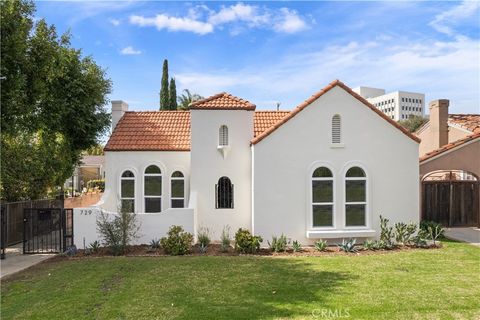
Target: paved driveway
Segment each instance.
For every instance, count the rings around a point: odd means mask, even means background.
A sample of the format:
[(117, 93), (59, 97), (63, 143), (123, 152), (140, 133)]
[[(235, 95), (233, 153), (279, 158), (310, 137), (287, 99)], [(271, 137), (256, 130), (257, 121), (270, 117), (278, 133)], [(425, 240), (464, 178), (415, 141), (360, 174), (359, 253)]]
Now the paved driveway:
[(22, 254), (22, 244), (19, 244), (14, 246), (6, 248), (6, 259), (0, 261), (0, 278), (17, 272), (32, 266), (51, 257), (52, 257), (56, 254), (32, 254), (26, 255)]
[(465, 242), (480, 246), (480, 229), (475, 227), (472, 227), (468, 228), (447, 228), (445, 231), (445, 235), (446, 237), (451, 239)]

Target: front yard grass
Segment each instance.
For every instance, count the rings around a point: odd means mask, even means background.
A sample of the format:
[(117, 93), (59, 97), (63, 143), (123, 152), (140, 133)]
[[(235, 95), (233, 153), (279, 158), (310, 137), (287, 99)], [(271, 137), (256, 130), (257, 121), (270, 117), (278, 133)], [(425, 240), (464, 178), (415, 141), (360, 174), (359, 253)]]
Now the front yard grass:
[(461, 243), (444, 242), (444, 248), (431, 250), (409, 250), (369, 255), (307, 257), (211, 256), (161, 257), (111, 257), (57, 260), (44, 263), (1, 281), (1, 319), (8, 319), (242, 319), (327, 319), (335, 316), (352, 319), (480, 319), (480, 248)]

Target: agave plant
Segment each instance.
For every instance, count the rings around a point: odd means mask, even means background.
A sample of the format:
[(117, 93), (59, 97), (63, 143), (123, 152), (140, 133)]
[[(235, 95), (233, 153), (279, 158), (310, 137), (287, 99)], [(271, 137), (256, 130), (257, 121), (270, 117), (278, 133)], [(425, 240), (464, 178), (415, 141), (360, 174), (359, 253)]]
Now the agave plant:
[(340, 249), (341, 250), (345, 252), (356, 252), (358, 251), (355, 246), (356, 244), (356, 239), (353, 239), (351, 238), (347, 240), (345, 239), (342, 240), (342, 244), (339, 244), (337, 245)]
[(316, 241), (314, 245), (315, 249), (318, 251), (325, 251), (327, 247), (327, 241), (321, 239), (317, 241)]
[(292, 246), (293, 252), (301, 252), (302, 250), (301, 244), (296, 240), (295, 239), (292, 243)]

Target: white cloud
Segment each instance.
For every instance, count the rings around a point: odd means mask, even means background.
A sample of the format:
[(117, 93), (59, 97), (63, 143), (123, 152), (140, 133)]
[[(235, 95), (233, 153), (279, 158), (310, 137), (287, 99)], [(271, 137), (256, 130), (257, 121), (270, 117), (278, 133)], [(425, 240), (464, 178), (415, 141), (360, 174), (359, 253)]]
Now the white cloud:
[(160, 30), (165, 29), (169, 31), (187, 31), (195, 33), (202, 35), (209, 33), (213, 31), (213, 26), (209, 23), (198, 21), (191, 18), (185, 17), (175, 17), (169, 16), (165, 14), (159, 14), (152, 18), (149, 18), (137, 15), (130, 16), (130, 23), (143, 27), (146, 26), (153, 26)]
[(130, 16), (130, 23), (136, 25), (143, 27), (148, 26), (153, 26), (160, 30), (193, 32), (197, 34), (204, 35), (213, 32), (216, 27), (221, 28), (224, 26), (230, 26), (230, 35), (236, 35), (249, 28), (257, 28), (270, 29), (279, 33), (286, 33), (290, 34), (302, 31), (309, 27), (305, 19), (299, 15), (297, 11), (286, 8), (277, 9), (273, 9), (240, 3), (228, 6), (223, 6), (217, 11), (211, 9), (205, 5), (199, 5), (189, 9), (188, 14), (184, 17), (176, 17), (165, 14), (159, 14), (154, 17), (146, 17), (138, 15), (134, 15)]
[[(234, 69), (221, 72), (192, 72), (176, 74), (178, 88), (190, 88), (205, 96), (223, 91), (229, 91), (253, 102), (264, 101), (282, 101), (282, 108), (290, 109), (333, 80), (338, 78), (351, 87), (362, 85), (384, 88), (388, 91), (402, 90), (426, 93), (426, 101), (442, 98), (450, 99), (451, 113), (462, 112), (478, 113), (480, 78), (480, 63), (478, 58), (479, 46), (476, 40), (460, 37), (450, 41), (413, 41), (397, 37), (397, 47), (391, 47), (391, 42), (387, 40), (378, 40), (374, 42), (352, 42), (340, 45), (331, 45), (318, 50), (302, 51), (284, 56), (278, 61), (259, 64), (254, 63), (243, 69)], [(271, 110), (275, 105), (267, 105)]]
[(287, 8), (281, 8), (280, 13), (282, 14), (282, 18), (274, 24), (274, 29), (278, 32), (291, 33), (295, 33), (307, 29), (308, 27), (306, 23), (298, 14), (295, 10), (290, 10)]
[(473, 16), (477, 24), (479, 17), (478, 13), (480, 10), (480, 2), (476, 1), (463, 1), (460, 5), (456, 6), (451, 9), (436, 15), (433, 21), (428, 24), (438, 31), (447, 35), (453, 36), (455, 32), (453, 27), (457, 22)]
[(134, 49), (132, 46), (128, 46), (124, 48), (119, 52), (123, 55), (138, 55), (142, 53), (142, 51)]
[(120, 24), (120, 20), (112, 18), (110, 18), (109, 21), (112, 25), (117, 26), (121, 25)]

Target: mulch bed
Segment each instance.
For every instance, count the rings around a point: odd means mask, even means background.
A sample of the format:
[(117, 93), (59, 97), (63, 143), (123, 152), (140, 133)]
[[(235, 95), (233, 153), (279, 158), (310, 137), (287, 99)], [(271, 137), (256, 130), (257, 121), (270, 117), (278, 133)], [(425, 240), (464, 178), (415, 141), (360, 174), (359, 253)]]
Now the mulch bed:
[[(261, 248), (256, 254), (239, 254), (232, 246), (227, 252), (222, 252), (220, 244), (210, 244), (206, 253), (202, 253), (198, 245), (194, 245), (186, 256), (237, 256), (241, 255), (262, 256), (285, 257), (326, 256), (335, 256), (342, 255), (346, 256), (359, 255), (371, 255), (386, 254), (394, 252), (403, 251), (421, 250), (441, 248), (442, 244), (438, 242), (437, 246), (432, 246), (420, 248), (413, 246), (398, 246), (388, 250), (366, 250), (358, 246), (358, 252), (354, 253), (348, 253), (341, 251), (338, 247), (330, 246), (324, 251), (319, 251), (312, 247), (303, 247), (301, 252), (293, 252), (292, 248), (284, 252), (273, 252), (267, 248)], [(152, 257), (169, 256), (162, 248), (154, 249), (147, 245), (134, 245), (129, 247), (123, 256), (134, 257)], [(77, 254), (67, 258), (74, 259), (93, 257), (113, 256), (107, 248), (103, 247), (94, 253), (82, 249), (78, 250)]]

